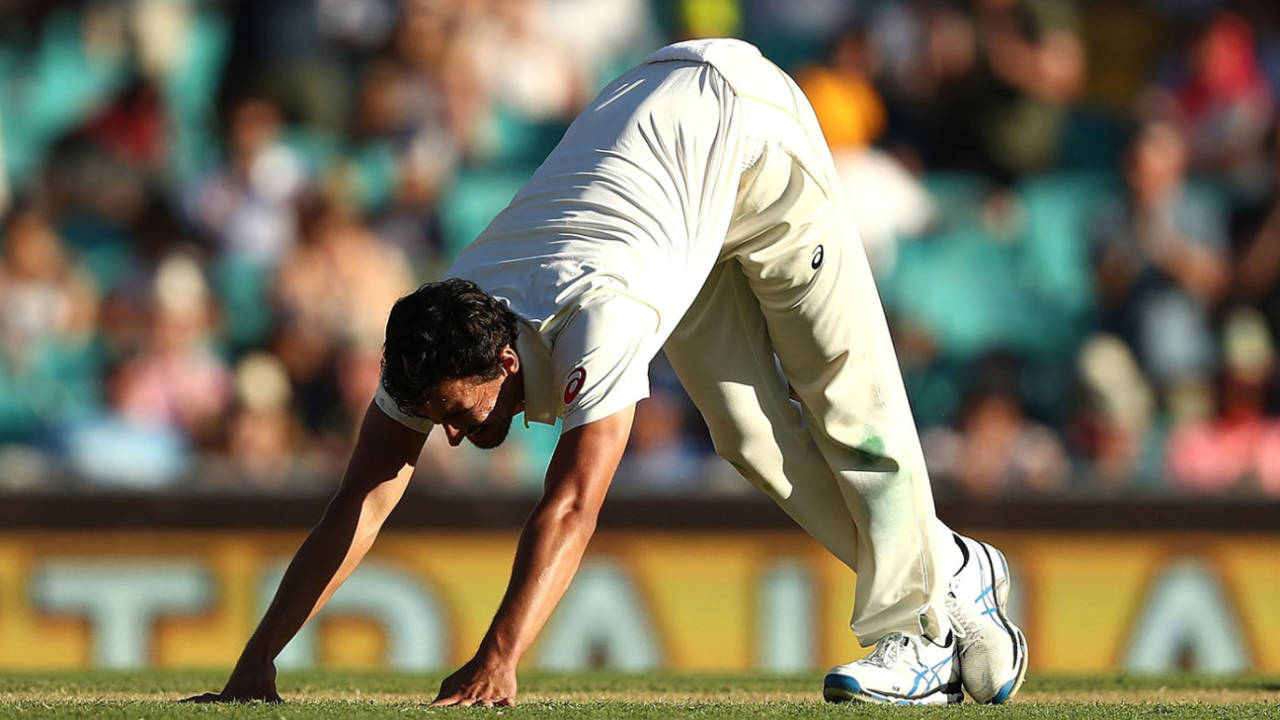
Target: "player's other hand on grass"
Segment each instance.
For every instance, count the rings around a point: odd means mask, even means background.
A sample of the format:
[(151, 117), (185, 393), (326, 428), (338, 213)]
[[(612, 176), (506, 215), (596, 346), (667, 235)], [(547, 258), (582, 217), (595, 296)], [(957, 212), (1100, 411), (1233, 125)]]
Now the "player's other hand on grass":
[(205, 703), (261, 701), (269, 703), (283, 703), (276, 689), (276, 671), (274, 663), (269, 662), (262, 666), (250, 667), (238, 664), (221, 692), (211, 692), (186, 698), (180, 702), (186, 703)]
[(484, 662), (477, 658), (473, 659), (443, 681), (438, 696), (429, 706), (464, 706), (500, 707), (513, 705), (517, 690), (517, 681), (514, 665), (503, 662)]

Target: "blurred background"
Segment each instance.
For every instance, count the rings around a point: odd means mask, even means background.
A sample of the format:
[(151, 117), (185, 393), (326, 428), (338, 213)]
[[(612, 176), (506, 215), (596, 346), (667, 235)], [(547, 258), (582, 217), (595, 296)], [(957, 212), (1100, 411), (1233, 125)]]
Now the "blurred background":
[[(1269, 0), (97, 0), (51, 2), (5, 1), (0, 15), (0, 667), (232, 663), (279, 569), (337, 481), (378, 378), (384, 316), (397, 296), (439, 276), (520, 187), (595, 91), (660, 45), (689, 37), (742, 36), (795, 76), (818, 111), (877, 276), (944, 519), (1003, 540), (1028, 589), (1021, 609), (1039, 669), (1280, 669), (1280, 399), (1275, 343), (1280, 329), (1280, 6)], [(659, 357), (591, 560), (565, 604), (580, 622), (553, 623), (535, 664), (801, 669), (849, 659), (857, 646), (845, 635), (852, 580), (713, 454), (704, 426)], [(534, 425), (491, 453), (430, 438), (397, 528), (312, 637), (293, 644), (285, 662), (432, 668), (467, 657), (505, 583), (515, 529), (538, 492), (558, 429)], [(663, 594), (676, 582), (718, 582), (679, 600)], [(1100, 631), (1093, 646), (1076, 636), (1081, 622)]]

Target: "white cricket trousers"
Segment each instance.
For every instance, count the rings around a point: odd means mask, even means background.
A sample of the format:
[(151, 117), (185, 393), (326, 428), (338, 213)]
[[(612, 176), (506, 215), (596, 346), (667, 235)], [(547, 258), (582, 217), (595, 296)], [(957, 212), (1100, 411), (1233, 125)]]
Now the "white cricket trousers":
[[(760, 155), (743, 171), (724, 249), (700, 293), (664, 347), (674, 369), (708, 425), (716, 451), (753, 484), (767, 493), (803, 528), (858, 575), (851, 627), (864, 646), (894, 631), (943, 638), (950, 626), (943, 602), (950, 574), (943, 572), (949, 535), (936, 516), (926, 467), (878, 293), (814, 112), (794, 82), (769, 61), (758, 57), (754, 67), (733, 66), (730, 81), (735, 89), (747, 153)], [(788, 385), (800, 400), (799, 408), (790, 399)]]

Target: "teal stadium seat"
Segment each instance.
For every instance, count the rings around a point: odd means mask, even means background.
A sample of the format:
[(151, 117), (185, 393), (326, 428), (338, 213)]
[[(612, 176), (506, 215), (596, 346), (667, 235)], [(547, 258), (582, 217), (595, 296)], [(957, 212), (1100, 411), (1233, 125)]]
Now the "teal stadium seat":
[(527, 181), (534, 169), (531, 165), (491, 169), (473, 169), (460, 171), (443, 195), (439, 205), (441, 225), (444, 237), (446, 260), (451, 261), (486, 227), (497, 213), (504, 209), (520, 188)]
[(100, 373), (103, 364), (101, 348), (94, 343), (80, 344), (49, 342), (34, 351), (27, 366), (18, 368), (6, 358), (0, 362), (0, 441), (30, 441), (42, 430), (74, 422), (95, 412), (101, 405)]
[(355, 151), (350, 158), (350, 165), (355, 182), (354, 192), (356, 200), (363, 210), (368, 211), (385, 206), (392, 199), (398, 180), (397, 156), (393, 147), (387, 142), (367, 143)]
[(170, 146), (166, 154), (175, 177), (188, 184), (215, 168), (220, 160), (215, 123), (210, 121), (215, 115), (215, 101), (230, 47), (231, 34), (230, 19), (205, 3), (192, 6), (193, 20), (182, 43), (185, 53), (174, 69), (163, 80), (164, 103), (171, 123)]
[(559, 440), (561, 425), (559, 420), (553, 425), (530, 423), (526, 428), (522, 416), (515, 419), (512, 423), (508, 441), (516, 443), (522, 450), (527, 463), (525, 470), (526, 477), (531, 487), (541, 487), (546, 471)]
[(271, 280), (271, 271), (249, 259), (229, 254), (218, 261), (210, 273), (211, 284), (223, 310), (224, 322), (222, 341), (226, 349), (233, 355), (243, 350), (262, 345), (271, 331), (275, 321), (268, 285)]
[(938, 215), (946, 228), (971, 227), (980, 223), (980, 211), (983, 201), (989, 190), (989, 184), (980, 175), (958, 172), (931, 172), (924, 177), (923, 184), (938, 207)]
[(1018, 261), (1020, 283), (1027, 293), (1037, 298), (1045, 315), (1036, 339), (1037, 349), (1044, 354), (1053, 355), (1074, 350), (1089, 327), (1095, 309), (1091, 238), (1091, 224), (1102, 205), (1123, 191), (1119, 179), (1114, 173), (1090, 171), (1066, 171), (1028, 178), (1017, 187), (1025, 215), (1022, 248)]
[(938, 342), (943, 354), (957, 360), (973, 359), (994, 348), (1023, 350), (1037, 320), (1034, 308), (1028, 306), (1017, 284), (1016, 263), (1016, 246), (998, 242), (979, 228), (969, 227), (942, 231), (902, 245), (892, 273), (880, 283), (885, 304), (897, 315), (927, 329)]
[(103, 402), (101, 378), (105, 362), (105, 351), (99, 342), (91, 341), (86, 343), (48, 342), (40, 351), (37, 358), (38, 376), (32, 384), (33, 393), (41, 408), (42, 415), (52, 422), (63, 424), (80, 419), (97, 412)]
[(58, 224), (57, 231), (77, 265), (85, 269), (90, 275), (100, 292), (104, 293), (115, 287), (139, 262), (132, 248), (133, 239), (130, 235), (98, 219), (87, 215), (63, 219)]
[(1021, 269), (1025, 244), (1019, 233), (997, 239), (983, 226), (982, 209), (991, 187), (979, 176), (960, 173), (936, 173), (925, 177), (925, 184), (939, 208), (940, 222), (930, 233), (899, 245), (897, 259), (890, 273), (877, 279), (883, 302), (899, 328), (914, 327), (930, 333), (937, 345), (937, 355), (926, 365), (905, 363), (904, 378), (919, 422), (930, 424), (953, 417), (963, 401), (965, 375), (974, 362), (994, 351), (1034, 353), (1041, 334), (1041, 307), (1033, 295), (1029, 303)]
[(293, 127), (284, 131), (282, 141), (293, 153), (309, 176), (316, 178), (323, 177), (338, 157), (341, 149), (339, 139), (331, 134), (321, 130)]
[(493, 131), (493, 144), (486, 162), (492, 166), (506, 166), (541, 163), (563, 136), (567, 123), (556, 120), (538, 120), (527, 118), (508, 108), (499, 106), (495, 109)]
[(26, 51), (0, 47), (0, 106), (3, 110), (3, 132), (4, 164), (10, 178), (27, 179), (42, 163), (46, 153), (55, 142), (127, 82), (126, 56), (94, 56), (86, 51), (84, 33), (78, 9), (74, 6), (55, 8), (47, 13), (40, 29), (39, 42)]
[(0, 443), (28, 441), (40, 426), (40, 419), (24, 395), (22, 378), (14, 376), (4, 364), (0, 362)]

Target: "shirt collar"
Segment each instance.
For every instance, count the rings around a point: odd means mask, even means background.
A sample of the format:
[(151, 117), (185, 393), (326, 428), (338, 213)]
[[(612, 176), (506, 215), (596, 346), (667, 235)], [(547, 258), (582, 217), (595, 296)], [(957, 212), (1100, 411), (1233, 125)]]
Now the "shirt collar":
[(550, 349), (541, 336), (531, 325), (521, 320), (519, 324), (515, 350), (520, 359), (523, 376), (524, 402), (524, 421), (527, 428), (531, 421), (546, 424), (555, 424), (557, 417), (557, 406), (555, 400), (555, 385), (552, 381), (552, 362)]

